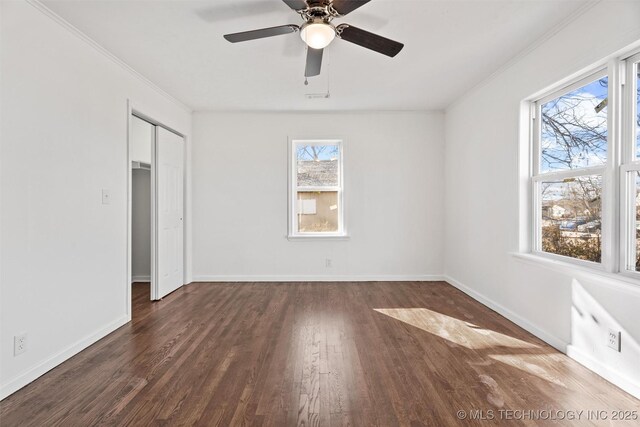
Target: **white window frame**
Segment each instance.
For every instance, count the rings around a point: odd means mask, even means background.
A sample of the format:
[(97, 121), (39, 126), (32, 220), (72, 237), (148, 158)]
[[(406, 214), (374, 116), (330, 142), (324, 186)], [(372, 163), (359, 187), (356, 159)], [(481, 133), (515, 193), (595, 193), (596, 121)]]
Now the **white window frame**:
[(620, 229), (620, 248), (619, 271), (625, 275), (640, 279), (640, 272), (635, 271), (636, 217), (635, 207), (636, 189), (635, 180), (630, 172), (640, 171), (640, 157), (636, 152), (636, 130), (637, 104), (636, 98), (637, 88), (637, 73), (640, 66), (640, 52), (627, 58), (621, 62), (622, 90), (621, 100), (623, 113), (620, 120), (622, 141), (620, 177), (620, 210), (621, 214)]
[[(607, 161), (605, 165), (546, 172), (540, 172), (541, 148), (540, 140), (541, 130), (541, 106), (548, 102), (608, 75), (607, 67), (601, 68), (584, 74), (570, 83), (547, 93), (531, 103), (532, 169), (531, 181), (532, 207), (532, 245), (531, 252), (536, 255), (602, 270), (610, 271), (610, 262), (605, 255), (606, 242), (611, 236), (610, 228), (612, 213), (607, 204), (606, 195), (609, 191), (608, 165), (612, 163), (611, 156), (612, 147), (611, 118), (612, 113), (611, 104), (608, 105), (607, 154)], [(566, 256), (546, 252), (542, 250), (542, 227), (540, 214), (542, 205), (540, 187), (541, 183), (545, 181), (556, 181), (590, 175), (602, 175), (602, 180), (601, 235), (602, 253), (600, 263), (582, 260)], [(611, 100), (611, 79), (609, 75), (608, 95)]]
[[(527, 188), (529, 204), (529, 216), (525, 220), (529, 235), (521, 237), (526, 244), (521, 247), (531, 255), (607, 273), (612, 273), (635, 279), (634, 283), (640, 283), (640, 272), (635, 272), (635, 232), (636, 222), (635, 203), (636, 191), (634, 175), (628, 172), (640, 171), (640, 154), (636, 154), (637, 80), (637, 71), (640, 67), (640, 50), (636, 47), (633, 51), (600, 62), (589, 70), (525, 102), (524, 106), (528, 109), (528, 131), (522, 134), (522, 138), (528, 138), (528, 154), (529, 183)], [(549, 101), (598, 79), (608, 75), (607, 160), (606, 165), (540, 173), (541, 150), (540, 144), (541, 124), (541, 106)], [(542, 251), (541, 244), (541, 205), (540, 182), (553, 181), (587, 175), (602, 175), (602, 225), (601, 230), (602, 254), (600, 263), (582, 260)]]
[[(342, 139), (307, 139), (297, 138), (290, 140), (289, 144), (288, 187), (288, 237), (290, 240), (301, 239), (344, 239), (348, 237), (345, 224), (344, 181), (344, 151)], [(338, 186), (298, 186), (297, 177), (297, 152), (296, 147), (299, 145), (337, 145), (339, 150), (338, 181)], [(307, 191), (311, 192), (315, 191), (330, 192), (334, 191), (338, 193), (338, 229), (336, 232), (298, 232), (298, 226), (297, 203), (297, 195), (298, 191)]]

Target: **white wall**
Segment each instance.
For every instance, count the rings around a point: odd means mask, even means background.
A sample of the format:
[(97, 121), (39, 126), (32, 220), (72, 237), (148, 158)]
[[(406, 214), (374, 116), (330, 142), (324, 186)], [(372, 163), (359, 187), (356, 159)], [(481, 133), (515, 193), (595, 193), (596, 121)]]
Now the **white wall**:
[[(469, 93), (446, 112), (446, 273), (450, 281), (503, 313), (559, 348), (567, 346), (570, 354), (640, 397), (640, 324), (637, 313), (640, 306), (640, 286), (587, 274), (523, 260), (510, 254), (519, 250), (519, 173), (518, 169), (519, 115), (520, 102), (531, 95), (640, 39), (640, 2), (601, 2), (589, 10), (490, 80)], [(605, 347), (605, 338), (608, 327), (623, 329), (621, 354)]]
[[(443, 118), (442, 113), (346, 113), (324, 114), (264, 113), (249, 114), (195, 113), (194, 118), (193, 172), (194, 280), (231, 280), (362, 279), (378, 278), (417, 279), (441, 275), (443, 266)], [(344, 138), (345, 197), (346, 219), (350, 241), (287, 241), (287, 138)], [(333, 260), (332, 268), (324, 267), (327, 257)]]
[[(167, 97), (52, 18), (26, 2), (4, 2), (0, 3), (1, 25), (1, 135), (1, 285), (0, 398), (22, 386), (121, 324), (127, 321), (127, 222), (126, 199), (128, 166), (127, 161), (127, 98), (140, 111), (190, 136), (191, 111)], [(24, 332), (28, 333), (28, 351), (21, 355), (13, 357), (13, 336)], [(111, 204), (101, 204), (101, 189), (111, 190)]]
[(134, 169), (132, 172), (132, 218), (131, 267), (132, 281), (150, 281), (151, 271), (151, 171), (142, 169)]

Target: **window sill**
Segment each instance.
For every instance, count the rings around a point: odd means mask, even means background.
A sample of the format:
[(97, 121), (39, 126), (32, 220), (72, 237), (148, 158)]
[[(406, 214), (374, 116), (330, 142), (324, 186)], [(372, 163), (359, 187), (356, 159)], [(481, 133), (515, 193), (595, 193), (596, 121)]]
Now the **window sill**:
[(289, 235), (285, 237), (290, 241), (307, 241), (312, 240), (321, 241), (325, 240), (344, 241), (350, 240), (350, 235)]
[(584, 277), (594, 279), (596, 278), (605, 280), (608, 286), (636, 294), (640, 293), (640, 276), (632, 272), (621, 272), (615, 273), (606, 271), (601, 268), (586, 266), (549, 258), (537, 254), (529, 253), (512, 252), (509, 254), (518, 261), (533, 265), (540, 266), (568, 275), (580, 275)]

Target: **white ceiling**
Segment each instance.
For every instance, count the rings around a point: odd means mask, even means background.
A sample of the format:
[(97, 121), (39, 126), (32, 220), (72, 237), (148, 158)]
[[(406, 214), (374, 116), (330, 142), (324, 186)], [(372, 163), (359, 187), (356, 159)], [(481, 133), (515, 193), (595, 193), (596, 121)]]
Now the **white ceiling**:
[[(222, 38), (223, 34), (290, 23), (299, 24), (301, 19), (280, 0), (143, 1), (85, 0), (44, 0), (47, 6), (160, 87), (195, 110), (417, 110), (442, 109), (494, 72), (585, 4), (585, 0), (466, 0), (374, 0), (337, 22), (345, 22), (405, 43), (405, 49), (393, 59), (338, 39), (327, 48), (321, 76), (311, 79), (309, 87), (304, 85), (305, 46), (298, 34), (293, 34), (232, 45)], [(304, 94), (326, 92), (329, 85), (331, 93), (330, 99), (307, 99)]]

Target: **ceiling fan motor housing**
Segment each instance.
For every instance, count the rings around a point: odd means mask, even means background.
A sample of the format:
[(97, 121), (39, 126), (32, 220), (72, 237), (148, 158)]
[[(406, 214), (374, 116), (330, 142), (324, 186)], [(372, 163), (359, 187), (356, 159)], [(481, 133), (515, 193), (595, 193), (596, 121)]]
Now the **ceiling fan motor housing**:
[(332, 2), (331, 1), (317, 0), (309, 0), (308, 2), (307, 0), (308, 9), (325, 9), (325, 10), (330, 6)]

